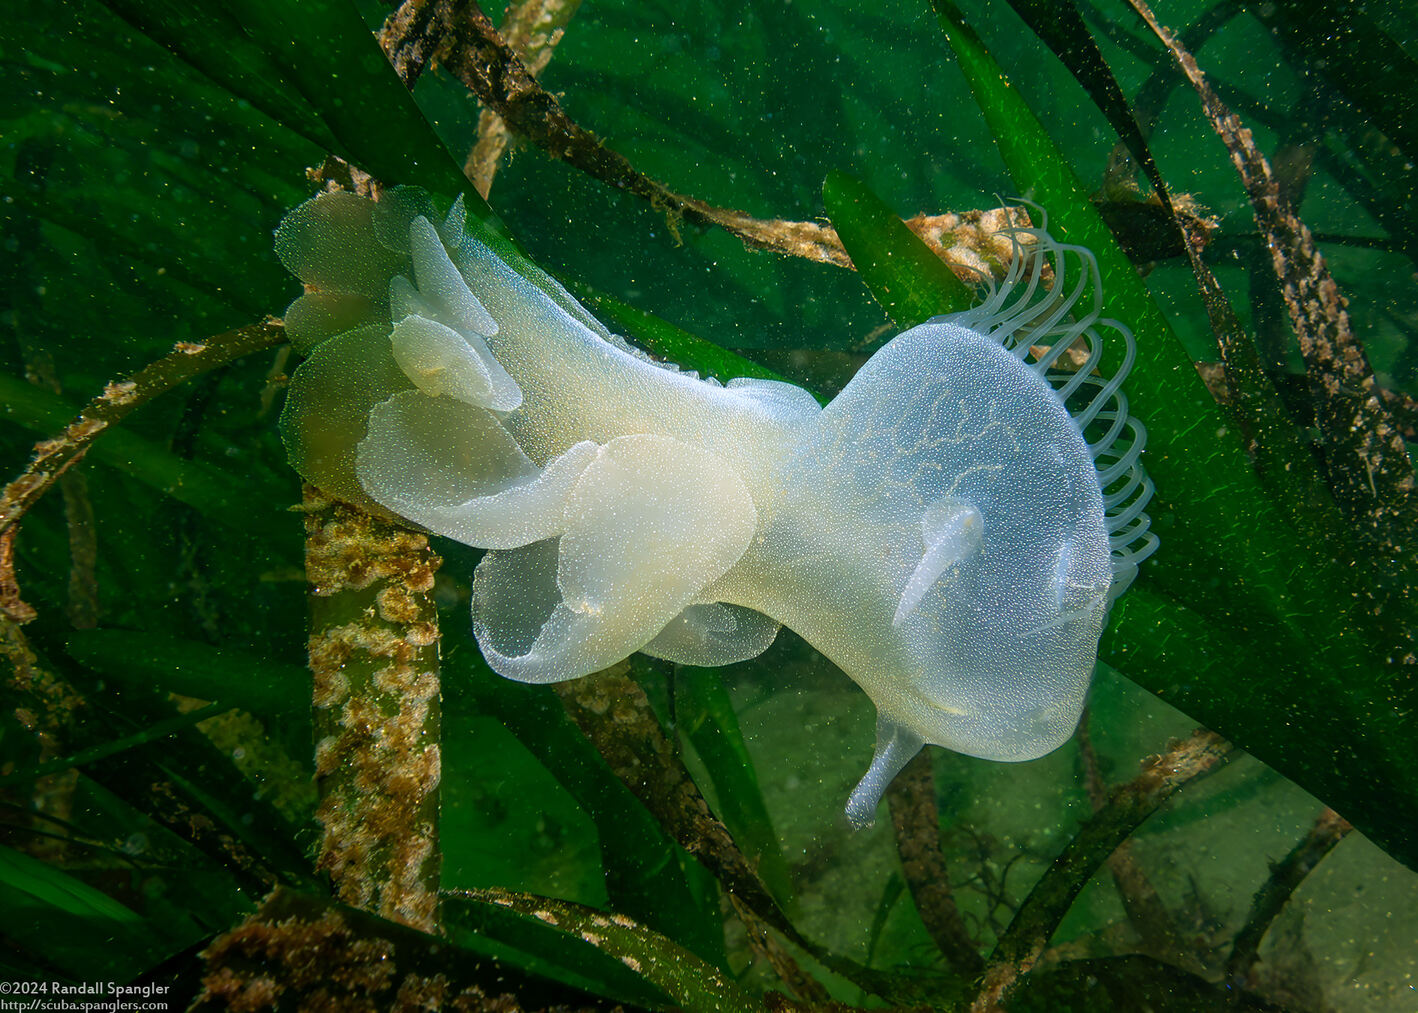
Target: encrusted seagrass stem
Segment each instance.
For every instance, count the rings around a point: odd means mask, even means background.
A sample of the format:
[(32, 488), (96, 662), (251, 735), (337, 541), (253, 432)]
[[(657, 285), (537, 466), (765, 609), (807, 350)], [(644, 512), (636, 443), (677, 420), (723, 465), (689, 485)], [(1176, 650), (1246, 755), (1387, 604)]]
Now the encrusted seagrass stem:
[(328, 500), (313, 486), (306, 486), (303, 505), (306, 519), (306, 572), (309, 583), (312, 623), (309, 652), (312, 673), (319, 819), (323, 828), (317, 868), (330, 872), (340, 900), (423, 931), (437, 931), (439, 862), (437, 839), (440, 767), (440, 699), (437, 621), (430, 593), (440, 560), (430, 549), (426, 538), (345, 504)]

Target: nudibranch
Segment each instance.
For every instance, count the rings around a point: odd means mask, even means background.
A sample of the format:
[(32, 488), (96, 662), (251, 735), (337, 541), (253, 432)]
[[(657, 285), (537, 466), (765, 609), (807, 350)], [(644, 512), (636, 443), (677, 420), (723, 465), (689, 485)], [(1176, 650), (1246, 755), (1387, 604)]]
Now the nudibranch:
[[(789, 382), (737, 378), (724, 384), (655, 361), (608, 331), (548, 276), (528, 280), (467, 231), (462, 202), (440, 215), (422, 191), (395, 189), (376, 202), (343, 192), (324, 193), (291, 212), (276, 232), (279, 257), (308, 287), (285, 314), (292, 342), (309, 356), (293, 376), (281, 424), (294, 466), (334, 496), (377, 505), (427, 530), (487, 551), (473, 574), (473, 631), (490, 667), (507, 678), (539, 684), (588, 676), (638, 651), (685, 665), (721, 666), (758, 656), (786, 624), (851, 677), (872, 698), (878, 713), (876, 756), (846, 805), (854, 824), (869, 824), (891, 778), (927, 742), (986, 759), (1024, 761), (1050, 752), (1072, 734), (1085, 699), (1107, 610), (1157, 544), (1144, 511), (1153, 489), (1138, 460), (1146, 438), (1121, 389), (1136, 347), (1126, 327), (1098, 319), (1100, 275), (1089, 251), (1057, 242), (1041, 229), (1016, 229), (1013, 265), (976, 308), (917, 325), (884, 344), (827, 406)], [(1100, 373), (1105, 337), (1121, 344), (1121, 365)]]

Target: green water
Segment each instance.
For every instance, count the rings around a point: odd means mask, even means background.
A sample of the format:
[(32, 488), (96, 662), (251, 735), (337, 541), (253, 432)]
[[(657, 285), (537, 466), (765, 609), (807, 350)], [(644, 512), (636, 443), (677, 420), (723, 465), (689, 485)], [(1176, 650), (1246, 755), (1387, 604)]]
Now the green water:
[[(1153, 526), (1163, 545), (1113, 612), (1086, 721), (1100, 779), (1115, 786), (1200, 724), (1238, 747), (1228, 766), (1188, 785), (1130, 835), (1131, 887), (1102, 867), (1046, 920), (1044, 964), (1009, 999), (1011, 1009), (1225, 1009), (1225, 970), (1258, 890), (1329, 805), (1355, 826), (1282, 903), (1241, 983), (1245, 1001), (1287, 1010), (1414, 1010), (1418, 952), (1412, 501), (1401, 489), (1418, 390), (1415, 302), (1415, 21), (1405, 5), (1179, 3), (1160, 9), (1266, 156), (1322, 252), (1385, 407), (1356, 414), (1386, 451), (1386, 471), (1371, 474), (1323, 428), (1325, 374), (1303, 355), (1242, 181), (1192, 88), (1143, 22), (1122, 3), (963, 2), (963, 16), (1009, 84), (925, 3), (595, 3), (576, 9), (540, 80), (568, 116), (669, 191), (759, 218), (828, 223), (823, 178), (848, 171), (901, 217), (992, 208), (1015, 195), (1041, 203), (1054, 229), (1099, 253), (1112, 313), (1136, 329), (1141, 353), (1128, 389), (1152, 436)], [(288, 468), (275, 423), (295, 357), (275, 344), (193, 376), (129, 415), (21, 518), (14, 553), (18, 601), (4, 587), (6, 675), (0, 740), (0, 982), (162, 983), (172, 1009), (188, 1007), (223, 958), (198, 955), (260, 907), (273, 888), (308, 921), (332, 909), (317, 820), (298, 477)], [(408, 967), (486, 992), (513, 991), (524, 1006), (741, 1009), (790, 989), (726, 899), (724, 854), (743, 854), (782, 914), (773, 936), (799, 966), (801, 1006), (967, 1008), (978, 987), (933, 942), (920, 872), (902, 864), (890, 819), (854, 833), (840, 809), (872, 755), (873, 708), (849, 680), (789, 631), (755, 661), (711, 672), (638, 659), (632, 671), (670, 748), (656, 763), (687, 773), (735, 844), (707, 846), (708, 823), (675, 824), (622, 785), (549, 688), (504, 684), (483, 667), (467, 619), (474, 550), (435, 538), (443, 681), (437, 859), (442, 863), (444, 949), (347, 914), (351, 940), (384, 940), (398, 974), (367, 997), (387, 1008)], [(426, 72), (409, 97), (369, 35), (388, 12), (377, 4), (79, 0), (36, 7), (0, 26), (4, 366), (0, 389), (7, 481), (93, 397), (174, 348), (281, 314), (299, 289), (270, 252), (271, 229), (315, 188), (305, 173), (333, 151), (381, 179), (453, 194), (478, 130), (478, 102), (451, 73)], [(830, 397), (902, 323), (880, 285), (910, 282), (884, 257), (877, 274), (751, 248), (725, 230), (686, 222), (514, 137), (479, 216), (565, 285), (632, 338), (713, 371), (717, 345)], [(1093, 813), (1078, 739), (1039, 761), (1006, 766), (931, 750), (939, 848), (961, 921), (982, 958), (1005, 967), (1013, 915)], [(1119, 124), (1102, 109), (1103, 73), (1113, 78), (1174, 198), (1215, 224), (1201, 259), (1214, 273), (1259, 367), (1239, 416), (1213, 401), (1190, 367), (1222, 358), (1195, 276), (1164, 213), (1136, 207), (1151, 189), (1141, 165), (1117, 173)], [(577, 908), (531, 918), (453, 892), (495, 888), (624, 914), (635, 924), (615, 939)], [(1141, 284), (1087, 211), (1087, 195), (1152, 222), (1132, 249)], [(310, 987), (271, 952), (240, 966), (280, 981), (291, 1009)], [(1363, 402), (1347, 375), (1330, 405)], [(198, 725), (182, 716), (211, 701), (220, 718)], [(338, 996), (361, 994), (331, 970)]]

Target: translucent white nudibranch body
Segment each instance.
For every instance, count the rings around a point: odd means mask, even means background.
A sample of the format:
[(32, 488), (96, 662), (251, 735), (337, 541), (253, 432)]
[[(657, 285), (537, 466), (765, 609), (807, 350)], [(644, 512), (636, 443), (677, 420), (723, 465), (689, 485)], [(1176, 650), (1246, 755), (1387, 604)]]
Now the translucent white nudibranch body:
[[(607, 331), (550, 279), (527, 280), (465, 231), (460, 205), (441, 217), (418, 191), (395, 190), (377, 204), (346, 193), (324, 194), (292, 212), (276, 235), (281, 259), (311, 288), (286, 313), (293, 340), (311, 355), (294, 376), (282, 424), (296, 469), (334, 495), (372, 502), (429, 530), (488, 550), (472, 581), (474, 631), (491, 668), (511, 679), (545, 683), (582, 677), (638, 651), (690, 665), (722, 665), (754, 657), (788, 624), (867, 691), (879, 714), (877, 756), (847, 805), (853, 822), (868, 823), (887, 784), (924, 742), (999, 760), (1027, 760), (1053, 749), (1071, 734), (1086, 695), (1108, 606), (1156, 544), (1142, 511), (1152, 490), (1137, 461), (1145, 439), (1119, 388), (1133, 355), (1130, 333), (1075, 311), (1082, 294), (1099, 292), (1092, 256), (1031, 230), (1033, 257), (1022, 256), (979, 308), (912, 328), (881, 348), (827, 408), (792, 384), (760, 380), (708, 381), (653, 361)], [(1096, 371), (1108, 329), (1125, 348), (1122, 365), (1106, 377)]]

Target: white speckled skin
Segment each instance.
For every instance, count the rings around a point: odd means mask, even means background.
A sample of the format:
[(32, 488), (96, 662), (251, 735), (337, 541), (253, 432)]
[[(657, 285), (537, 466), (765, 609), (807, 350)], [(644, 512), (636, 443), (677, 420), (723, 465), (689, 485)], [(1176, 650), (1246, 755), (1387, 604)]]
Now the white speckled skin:
[(639, 650), (692, 665), (724, 664), (752, 657), (770, 645), (780, 623), (792, 628), (850, 675), (872, 697), (880, 717), (877, 757), (847, 807), (855, 823), (869, 822), (886, 784), (924, 742), (991, 759), (1026, 760), (1050, 751), (1071, 735), (1087, 691), (1115, 570), (1094, 453), (1050, 383), (986, 330), (939, 320), (905, 331), (880, 350), (826, 409), (793, 385), (749, 379), (722, 386), (655, 364), (608, 335), (560, 289), (533, 285), (462, 231), (460, 208), (441, 222), (417, 193), (398, 191), (381, 206), (346, 194), (325, 194), (291, 213), (278, 234), (278, 252), (313, 289), (290, 309), (297, 343), (315, 350), (294, 379), (283, 424), (294, 462), (307, 478), (348, 499), (364, 497), (431, 530), (489, 550), (474, 580), (474, 631), (491, 666), (509, 678), (543, 683), (582, 677)]

